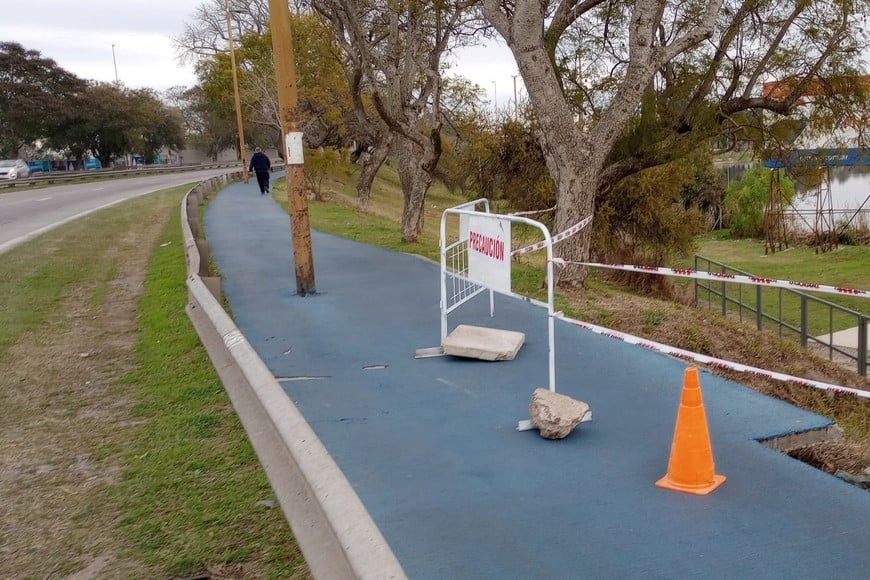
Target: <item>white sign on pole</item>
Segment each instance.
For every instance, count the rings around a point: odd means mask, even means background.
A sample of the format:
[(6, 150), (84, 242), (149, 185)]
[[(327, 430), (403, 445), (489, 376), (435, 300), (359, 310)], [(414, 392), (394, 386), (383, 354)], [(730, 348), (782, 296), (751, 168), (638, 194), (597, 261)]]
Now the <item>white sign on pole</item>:
[(511, 289), (511, 221), (506, 219), (490, 214), (468, 216), (468, 277), (473, 281), (496, 291), (510, 293)]
[(303, 132), (291, 132), (285, 135), (285, 139), (286, 165), (304, 165)]

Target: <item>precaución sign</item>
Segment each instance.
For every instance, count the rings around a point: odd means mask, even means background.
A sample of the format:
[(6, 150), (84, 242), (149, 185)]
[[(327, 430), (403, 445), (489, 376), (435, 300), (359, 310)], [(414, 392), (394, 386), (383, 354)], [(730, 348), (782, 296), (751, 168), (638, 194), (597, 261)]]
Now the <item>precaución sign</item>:
[(510, 293), (511, 289), (511, 224), (510, 220), (490, 214), (468, 217), (467, 241), (468, 249), (468, 274), (470, 279), (475, 282), (499, 292)]

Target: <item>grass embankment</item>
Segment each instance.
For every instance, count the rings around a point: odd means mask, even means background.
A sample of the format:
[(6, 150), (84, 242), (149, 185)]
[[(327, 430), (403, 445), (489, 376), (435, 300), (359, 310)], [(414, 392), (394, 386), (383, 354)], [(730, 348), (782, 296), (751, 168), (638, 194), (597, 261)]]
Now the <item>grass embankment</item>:
[[(585, 289), (556, 291), (556, 308), (569, 316), (692, 351), (761, 368), (829, 383), (870, 390), (870, 382), (848, 368), (801, 349), (795, 341), (782, 340), (775, 332), (756, 333), (750, 322), (743, 322), (680, 303), (639, 294), (610, 282), (602, 272), (591, 271)], [(402, 244), (400, 222), (403, 200), (395, 168), (383, 166), (373, 189), (369, 213), (355, 211), (355, 168), (341, 165), (323, 181), (323, 202), (312, 201), (309, 206), (312, 226), (322, 231), (437, 260), (440, 217), (444, 208), (466, 201), (435, 183), (427, 197), (424, 232), (417, 244)], [(711, 235), (699, 238), (697, 252), (762, 276), (859, 288), (870, 288), (870, 247), (842, 247), (836, 252), (816, 255), (812, 248), (798, 248), (765, 256), (761, 242), (720, 240)], [(870, 466), (870, 401), (719, 369), (708, 369), (756, 389), (836, 420), (847, 431), (844, 444), (822, 446), (801, 457), (831, 472), (843, 468), (854, 472)], [(515, 292), (544, 299), (541, 252), (525, 255), (512, 266), (512, 287)], [(868, 301), (834, 296), (840, 302), (866, 313), (870, 308)], [(275, 198), (287, 208), (282, 179), (273, 190)]]
[(5, 403), (0, 427), (0, 494), (3, 510), (0, 525), (0, 578), (48, 578), (80, 573), (89, 578), (189, 577), (196, 574), (240, 578), (306, 578), (307, 572), (287, 524), (219, 380), (184, 310), (188, 293), (179, 219), (180, 199), (187, 187), (179, 187), (106, 209), (56, 229), (0, 256), (0, 391)]
[[(730, 240), (709, 234), (699, 238), (695, 253), (758, 276), (782, 280), (870, 290), (870, 246), (840, 246), (832, 251), (817, 253), (813, 247), (797, 246), (765, 255), (762, 244), (756, 240)], [(783, 320), (796, 327), (801, 327), (801, 299), (790, 291), (781, 292), (774, 288), (764, 288), (762, 299), (765, 312), (778, 318), (781, 306)], [(808, 331), (813, 336), (856, 326), (856, 317), (835, 310), (829, 320), (829, 307), (817, 302), (809, 302)], [(870, 299), (825, 293), (814, 293), (807, 289), (805, 292), (820, 299), (866, 315), (870, 314)], [(754, 308), (756, 303), (755, 288), (747, 285), (727, 284), (727, 295), (733, 300), (740, 300)], [(733, 312), (737, 308), (732, 302), (728, 309)], [(714, 309), (719, 298), (713, 296)], [(775, 331), (775, 325), (769, 323), (767, 327)], [(707, 264), (702, 262), (699, 267), (706, 268)], [(706, 293), (700, 299), (706, 299)]]

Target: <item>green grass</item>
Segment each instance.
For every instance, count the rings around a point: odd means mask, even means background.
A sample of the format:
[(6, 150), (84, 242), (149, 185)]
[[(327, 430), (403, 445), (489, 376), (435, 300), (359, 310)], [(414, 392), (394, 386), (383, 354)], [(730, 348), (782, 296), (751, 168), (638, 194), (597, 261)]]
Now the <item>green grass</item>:
[(811, 247), (793, 247), (789, 249), (765, 255), (762, 242), (755, 240), (717, 240), (710, 235), (699, 238), (697, 253), (716, 260), (725, 262), (737, 268), (748, 271), (754, 274), (773, 278), (859, 288), (870, 288), (870, 246), (841, 246), (836, 250), (824, 253), (817, 253)]
[(178, 212), (174, 213), (152, 258), (139, 308), (137, 368), (123, 380), (137, 386), (138, 400), (133, 414), (144, 423), (127, 455), (123, 479), (115, 490), (126, 509), (121, 525), (135, 543), (142, 558), (165, 567), (167, 573), (185, 576), (204, 569), (207, 563), (230, 563), (256, 559), (262, 578), (285, 577), (305, 568), (280, 509), (258, 508), (257, 501), (273, 499), (272, 492), (239, 421), (185, 311), (187, 297), (185, 264)]
[[(281, 509), (260, 507), (258, 500), (274, 500), (272, 491), (220, 381), (186, 313), (187, 295), (185, 261), (178, 208), (188, 184), (132, 200), (64, 225), (0, 256), (0, 362), (30, 333), (69, 330), (75, 316), (94, 317), (107, 303), (126, 252), (140, 243), (131, 233), (137, 223), (167, 224), (153, 252), (138, 309), (134, 369), (129, 371), (129, 361), (107, 361), (108, 374), (121, 373), (106, 405), (117, 405), (116, 398), (132, 402), (130, 422), (100, 425), (96, 447), (78, 450), (96, 460), (121, 457), (120, 480), (80, 492), (94, 494), (87, 507), (72, 514), (76, 521), (91, 519), (97, 511), (104, 518), (120, 513), (118, 534), (129, 551), (123, 556), (159, 572), (158, 577), (188, 577), (214, 566), (243, 565), (252, 578), (306, 577), (306, 567)], [(70, 296), (78, 297), (87, 312), (65, 312)], [(27, 426), (30, 419), (18, 411), (7, 419)], [(46, 370), (40, 380), (63, 385), (67, 376), (49, 377)], [(53, 409), (53, 400), (33, 405), (38, 414)], [(74, 434), (57, 433), (58, 437), (78, 438)]]
[[(352, 206), (313, 202), (309, 206), (311, 224), (318, 230), (362, 242), (401, 252), (416, 253), (435, 260), (439, 260), (438, 247), (438, 238), (428, 232), (421, 236), (417, 243), (408, 243), (401, 241), (402, 234), (400, 223), (379, 214), (357, 212)], [(280, 203), (287, 209), (286, 198), (279, 198)]]
[[(754, 275), (781, 280), (864, 289), (870, 288), (870, 246), (842, 246), (838, 249), (827, 253), (816, 253), (812, 247), (796, 247), (765, 255), (762, 243), (756, 240), (724, 240), (710, 234), (699, 239), (697, 254)], [(762, 290), (763, 313), (783, 320), (794, 327), (801, 327), (801, 299), (794, 293), (765, 286)], [(819, 335), (856, 326), (857, 317), (830, 308), (816, 301), (808, 301), (808, 334)], [(723, 288), (730, 299), (755, 309), (758, 301), (755, 286), (732, 283), (704, 282), (704, 287), (711, 288), (721, 295)], [(870, 311), (870, 301), (866, 298), (845, 296), (807, 291), (811, 296), (867, 315)], [(699, 303), (710, 303), (712, 308), (721, 309), (721, 297), (702, 289), (699, 293)], [(747, 309), (742, 311), (732, 302), (728, 307), (729, 311), (753, 320), (755, 315)], [(765, 328), (778, 331), (776, 323), (765, 321)], [(705, 271), (708, 266), (706, 262), (700, 262), (698, 268)], [(683, 262), (684, 266), (695, 267), (690, 262)], [(715, 264), (710, 270), (720, 270)]]
[[(45, 322), (62, 301), (68, 288), (78, 284), (97, 282), (107, 283), (116, 269), (116, 258), (109, 250), (113, 240), (122, 237), (132, 221), (140, 218), (133, 212), (121, 210), (114, 212), (100, 212), (91, 216), (86, 220), (78, 220), (64, 226), (61, 233), (54, 231), (13, 249), (3, 255), (0, 268), (0, 358), (24, 332)], [(90, 306), (98, 308), (106, 287), (94, 291)]]

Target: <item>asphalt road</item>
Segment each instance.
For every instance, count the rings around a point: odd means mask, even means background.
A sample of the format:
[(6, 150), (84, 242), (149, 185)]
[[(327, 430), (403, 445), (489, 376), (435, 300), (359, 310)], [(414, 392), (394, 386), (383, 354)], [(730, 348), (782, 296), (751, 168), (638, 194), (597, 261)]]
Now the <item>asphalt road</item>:
[(0, 254), (36, 236), (62, 224), (92, 212), (148, 193), (183, 184), (197, 182), (221, 174), (232, 172), (236, 168), (221, 168), (198, 171), (189, 171), (130, 178), (103, 179), (90, 182), (22, 190), (16, 189), (0, 194)]

